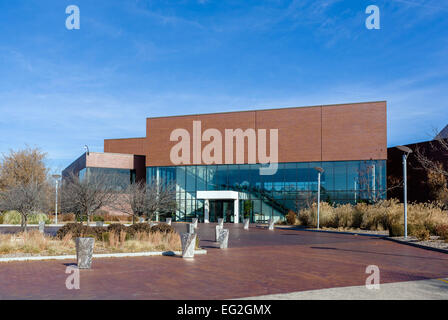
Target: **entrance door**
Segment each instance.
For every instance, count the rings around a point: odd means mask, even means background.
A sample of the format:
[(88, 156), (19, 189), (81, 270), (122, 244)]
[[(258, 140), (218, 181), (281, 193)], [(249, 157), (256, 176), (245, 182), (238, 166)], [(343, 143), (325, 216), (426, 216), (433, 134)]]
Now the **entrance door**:
[(209, 200), (209, 202), (210, 222), (217, 222), (219, 217), (220, 218), (224, 219), (224, 222), (233, 222), (234, 220), (234, 201), (232, 200)]

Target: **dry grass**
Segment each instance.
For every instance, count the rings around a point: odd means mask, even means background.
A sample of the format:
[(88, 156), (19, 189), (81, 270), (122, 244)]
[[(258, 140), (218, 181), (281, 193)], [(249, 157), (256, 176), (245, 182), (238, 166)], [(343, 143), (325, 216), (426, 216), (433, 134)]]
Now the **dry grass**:
[(178, 233), (169, 233), (165, 234), (157, 232), (155, 233), (138, 233), (131, 239), (126, 240), (127, 236), (123, 230), (120, 234), (110, 233), (109, 237), (106, 241), (100, 242), (96, 242), (95, 247), (97, 253), (112, 252), (116, 253), (123, 252), (133, 252), (156, 251), (176, 251), (181, 250), (181, 245), (180, 238)]
[[(0, 255), (38, 255), (42, 256), (65, 255), (74, 255), (76, 251), (74, 240), (69, 233), (61, 240), (50, 236), (41, 234), (36, 229), (31, 231), (17, 234), (0, 234)], [(94, 253), (117, 253), (134, 252), (157, 251), (174, 251), (181, 250), (181, 244), (179, 234), (175, 233), (162, 234), (162, 233), (143, 234), (138, 234), (132, 239), (126, 240), (126, 233), (123, 232), (118, 235), (114, 233), (110, 233), (108, 241), (95, 241)]]
[[(354, 205), (347, 204), (343, 205), (332, 206), (327, 203), (321, 203), (320, 220), (320, 226), (332, 228), (358, 228), (368, 230), (387, 230), (392, 224), (402, 223), (404, 210), (403, 204), (394, 199), (379, 202), (372, 205), (361, 203)], [(423, 203), (419, 204), (408, 204), (408, 223), (417, 225), (428, 226), (448, 225), (448, 212), (443, 210), (440, 204), (434, 203)], [(313, 204), (312, 208), (306, 209), (302, 209), (299, 214), (300, 224), (307, 226), (317, 226), (317, 204)]]

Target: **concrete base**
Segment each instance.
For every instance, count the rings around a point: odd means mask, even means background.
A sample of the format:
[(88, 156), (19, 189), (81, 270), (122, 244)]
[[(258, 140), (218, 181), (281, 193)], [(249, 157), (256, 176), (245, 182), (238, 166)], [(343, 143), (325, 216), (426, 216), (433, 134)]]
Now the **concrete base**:
[(187, 233), (194, 234), (192, 233), (196, 233), (196, 229), (198, 229), (193, 225), (195, 224), (190, 223), (188, 224), (186, 224), (186, 229)]
[(215, 226), (215, 241), (218, 242), (219, 238), (220, 231), (224, 228), (218, 224), (218, 225)]
[(273, 219), (269, 219), (268, 224), (268, 229), (270, 230), (274, 230), (274, 221)]
[(244, 219), (243, 224), (243, 228), (244, 230), (248, 230), (249, 228), (249, 219)]
[(195, 253), (196, 237), (198, 236), (194, 233), (192, 234), (190, 233), (183, 233), (179, 236), (181, 237), (182, 249), (182, 257), (185, 258), (193, 258)]
[(41, 221), (40, 220), (38, 227), (40, 233), (44, 233), (45, 229), (45, 222)]
[(93, 238), (88, 237), (86, 238), (76, 238), (75, 243), (76, 243), (77, 265), (79, 269), (89, 269), (91, 268), (93, 253), (94, 243), (95, 239)]
[(219, 232), (218, 241), (220, 245), (220, 249), (226, 249), (228, 248), (229, 230), (230, 229), (220, 229)]

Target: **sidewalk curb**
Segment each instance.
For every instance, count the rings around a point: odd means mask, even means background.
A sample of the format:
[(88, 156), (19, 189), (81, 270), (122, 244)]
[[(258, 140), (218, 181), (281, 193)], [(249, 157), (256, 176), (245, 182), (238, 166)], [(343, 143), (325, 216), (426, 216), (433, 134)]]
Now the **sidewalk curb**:
[(389, 241), (410, 246), (428, 250), (443, 253), (448, 254), (448, 250), (446, 249), (437, 248), (423, 245), (415, 243), (404, 241), (396, 239), (389, 237), (385, 237), (384, 239)]
[[(97, 254), (93, 254), (93, 258), (111, 258), (134, 257), (157, 256), (169, 256), (182, 255), (182, 251), (159, 251), (157, 252), (146, 252), (124, 253), (115, 253)], [(59, 256), (40, 256), (18, 257), (4, 258), (0, 258), (0, 262), (9, 262), (32, 261), (55, 260), (61, 260), (76, 259), (76, 255), (63, 255)], [(195, 254), (201, 255), (203, 254), (207, 254), (207, 250), (201, 249), (199, 250), (195, 250)]]

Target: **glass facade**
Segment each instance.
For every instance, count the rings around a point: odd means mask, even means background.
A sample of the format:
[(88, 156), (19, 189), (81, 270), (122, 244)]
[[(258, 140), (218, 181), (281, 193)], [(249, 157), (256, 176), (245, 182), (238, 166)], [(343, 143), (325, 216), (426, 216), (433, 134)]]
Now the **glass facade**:
[(80, 180), (84, 179), (90, 175), (94, 174), (105, 175), (105, 181), (111, 183), (115, 186), (117, 190), (125, 190), (130, 184), (135, 182), (135, 170), (125, 169), (106, 168), (92, 167), (88, 167), (79, 171), (78, 175)]
[(293, 163), (279, 163), (276, 175), (259, 175), (260, 164), (220, 165), (157, 167), (147, 167), (147, 182), (157, 179), (166, 183), (172, 182), (176, 184), (176, 198), (177, 204), (176, 221), (188, 221), (197, 216), (201, 222), (204, 217), (204, 200), (196, 198), (196, 191), (223, 190), (230, 190), (239, 192), (239, 216), (241, 220), (245, 214), (249, 214), (252, 222), (265, 221), (270, 218), (283, 220), (289, 209), (296, 212), (317, 200), (318, 174), (314, 167), (321, 167), (325, 170), (321, 177), (321, 201), (326, 201), (332, 203), (354, 203), (362, 201), (373, 202), (386, 197), (386, 160), (372, 160), (366, 161), (309, 162)]

